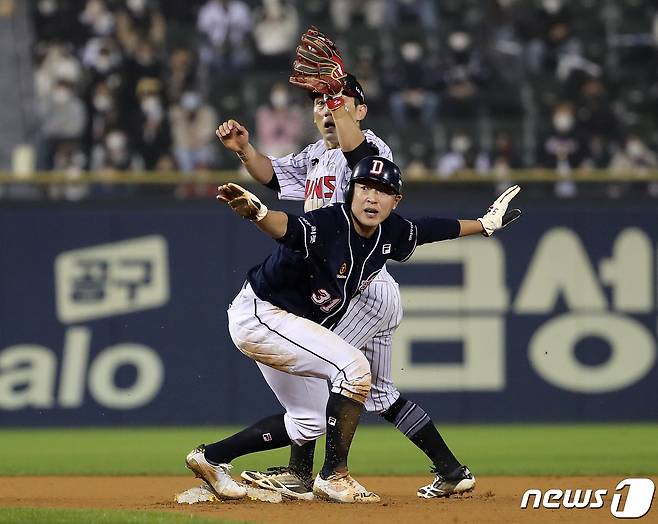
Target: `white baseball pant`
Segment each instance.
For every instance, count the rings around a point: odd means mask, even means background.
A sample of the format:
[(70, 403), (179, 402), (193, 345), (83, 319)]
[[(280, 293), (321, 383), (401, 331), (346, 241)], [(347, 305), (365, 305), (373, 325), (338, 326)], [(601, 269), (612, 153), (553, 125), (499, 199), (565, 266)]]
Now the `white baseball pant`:
[[(327, 392), (327, 381), (331, 382), (331, 391), (364, 403), (371, 386), (370, 365), (362, 352), (349, 344), (332, 332), (316, 323), (293, 314), (257, 297), (248, 282), (233, 301), (228, 310), (229, 330), (232, 340), (241, 352), (259, 363), (261, 369), (286, 374), (292, 387), (272, 389), (287, 412), (284, 420), (288, 434), (293, 442), (300, 444), (313, 439), (324, 433)], [(302, 399), (309, 400), (307, 386), (313, 391), (321, 384), (323, 389), (324, 405), (321, 410), (322, 422), (314, 420), (309, 427), (305, 415), (294, 410), (293, 415), (289, 415), (287, 404), (297, 405)], [(319, 405), (314, 401), (314, 409)]]
[[(370, 392), (366, 400), (365, 407), (368, 411), (380, 413), (386, 410), (401, 396), (391, 380), (391, 363), (392, 335), (402, 319), (401, 299), (398, 285), (384, 267), (381, 272), (365, 291), (353, 299), (346, 313), (332, 331), (354, 347), (361, 348), (370, 365), (372, 381)], [(287, 424), (295, 425), (297, 440), (291, 438), (297, 445), (318, 438), (324, 434), (326, 429), (325, 410), (329, 392), (326, 381), (311, 377), (301, 377), (288, 374), (258, 363), (260, 369), (265, 379), (286, 411), (285, 419)]]

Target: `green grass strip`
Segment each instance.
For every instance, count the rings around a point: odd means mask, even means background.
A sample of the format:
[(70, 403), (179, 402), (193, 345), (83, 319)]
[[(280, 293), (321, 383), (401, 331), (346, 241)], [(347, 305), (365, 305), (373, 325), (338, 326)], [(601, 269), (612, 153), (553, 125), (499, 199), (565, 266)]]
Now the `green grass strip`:
[(0, 521), (4, 524), (33, 524), (37, 522), (52, 524), (87, 524), (91, 523), (98, 524), (180, 524), (184, 523), (193, 524), (239, 524), (245, 521), (224, 520), (214, 519), (187, 514), (144, 511), (103, 510), (60, 509), (38, 508), (0, 508)]
[[(446, 425), (439, 428), (444, 438), (457, 457), (479, 475), (658, 475), (658, 424), (519, 425)], [(0, 475), (184, 475), (189, 473), (184, 466), (184, 455), (197, 444), (213, 442), (229, 435), (239, 428), (220, 427), (174, 428), (161, 427), (126, 429), (0, 429)], [(368, 425), (359, 427), (350, 455), (350, 468), (354, 474), (407, 475), (428, 473), (430, 464), (425, 456), (399, 432), (389, 425)], [(261, 468), (288, 463), (288, 449), (248, 455), (233, 462), (236, 470)], [(316, 467), (322, 462), (324, 447), (322, 442), (316, 447)]]

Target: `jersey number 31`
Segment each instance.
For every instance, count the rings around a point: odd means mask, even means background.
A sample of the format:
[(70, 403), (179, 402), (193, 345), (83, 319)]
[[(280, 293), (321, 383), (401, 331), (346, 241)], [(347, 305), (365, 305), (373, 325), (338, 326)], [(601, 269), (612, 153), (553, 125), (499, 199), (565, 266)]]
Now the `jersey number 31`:
[(313, 293), (311, 298), (314, 303), (319, 306), (322, 311), (327, 313), (334, 309), (337, 305), (341, 303), (341, 298), (334, 298), (324, 289), (319, 289)]

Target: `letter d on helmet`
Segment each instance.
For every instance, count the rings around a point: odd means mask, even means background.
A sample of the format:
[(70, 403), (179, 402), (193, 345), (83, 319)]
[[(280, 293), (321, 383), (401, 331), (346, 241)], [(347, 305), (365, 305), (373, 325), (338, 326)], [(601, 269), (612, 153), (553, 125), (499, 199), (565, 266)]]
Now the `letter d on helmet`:
[(401, 172), (398, 166), (391, 161), (383, 157), (377, 156), (369, 156), (359, 161), (354, 168), (352, 174), (349, 191), (346, 197), (346, 202), (351, 203), (353, 191), (354, 183), (360, 180), (370, 180), (382, 183), (391, 189), (397, 194), (401, 194), (402, 182)]

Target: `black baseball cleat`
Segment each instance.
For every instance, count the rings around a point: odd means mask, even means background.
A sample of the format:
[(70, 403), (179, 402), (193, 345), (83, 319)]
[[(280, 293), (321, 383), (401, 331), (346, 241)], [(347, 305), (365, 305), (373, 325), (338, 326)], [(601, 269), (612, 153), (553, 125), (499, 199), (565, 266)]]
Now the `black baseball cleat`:
[(475, 478), (466, 466), (462, 465), (447, 475), (440, 475), (433, 467), (432, 472), (436, 474), (434, 481), (430, 484), (420, 488), (417, 493), (418, 497), (430, 499), (430, 498), (447, 497), (454, 494), (460, 494), (472, 491), (474, 489), (476, 482)]
[(269, 467), (266, 472), (256, 471), (242, 471), (241, 476), (246, 482), (257, 486), (264, 489), (279, 492), (284, 497), (291, 499), (306, 500), (314, 500), (313, 487), (313, 478), (310, 477), (306, 479), (301, 477), (287, 467), (279, 466), (281, 467)]

